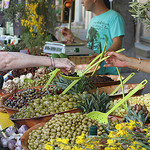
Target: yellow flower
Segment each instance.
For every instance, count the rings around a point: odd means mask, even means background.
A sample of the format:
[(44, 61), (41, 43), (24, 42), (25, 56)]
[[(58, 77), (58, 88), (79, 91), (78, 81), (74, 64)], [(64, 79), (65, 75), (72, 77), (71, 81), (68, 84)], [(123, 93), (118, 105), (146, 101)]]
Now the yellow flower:
[(148, 132), (148, 129), (144, 129), (142, 130)]
[(46, 150), (53, 150), (53, 146), (46, 144), (45, 147)]
[(108, 138), (107, 143), (109, 146), (114, 145), (114, 140), (109, 139)]
[(104, 150), (111, 150), (111, 148), (107, 147), (106, 146)]
[(52, 140), (51, 139), (50, 144), (53, 145), (54, 141)]
[(80, 147), (74, 146), (73, 147), (71, 150), (84, 150)]
[(135, 142), (134, 140), (133, 145), (138, 145), (139, 144), (136, 140)]
[(62, 141), (61, 142), (65, 144), (68, 144), (69, 140), (70, 139), (62, 139)]
[(128, 146), (132, 149), (130, 150), (137, 150), (137, 148), (133, 146)]
[(149, 136), (150, 136), (150, 132), (146, 135)]
[(84, 139), (79, 139), (81, 140), (77, 139), (76, 138), (76, 143), (80, 145), (81, 144), (85, 143)]
[(110, 131), (109, 135), (107, 136), (110, 138), (114, 138), (115, 134), (114, 133), (116, 132)]
[(86, 142), (86, 140), (84, 140), (84, 138), (85, 134), (83, 132), (82, 135), (77, 137), (76, 140), (77, 145), (78, 144), (82, 144)]
[(64, 144), (59, 144), (59, 145), (62, 150), (66, 147), (65, 146)]
[(105, 147), (105, 149), (103, 150), (118, 150), (118, 148), (114, 147), (108, 148), (110, 147)]
[(66, 150), (71, 150), (71, 147), (69, 145), (65, 146), (65, 144), (63, 149)]
[(146, 148), (142, 148), (141, 150), (148, 150)]
[(118, 130), (119, 130), (123, 129), (124, 125), (125, 124), (116, 124), (115, 128)]
[(56, 142), (62, 142), (62, 140), (63, 139), (60, 138), (56, 139)]
[(32, 33), (33, 31), (34, 33), (34, 29), (31, 27), (29, 31)]
[(87, 145), (86, 148), (93, 149), (94, 149), (94, 145)]
[(135, 121), (130, 120), (130, 122), (128, 123), (126, 123), (128, 129), (131, 130), (135, 127), (136, 127), (135, 122)]

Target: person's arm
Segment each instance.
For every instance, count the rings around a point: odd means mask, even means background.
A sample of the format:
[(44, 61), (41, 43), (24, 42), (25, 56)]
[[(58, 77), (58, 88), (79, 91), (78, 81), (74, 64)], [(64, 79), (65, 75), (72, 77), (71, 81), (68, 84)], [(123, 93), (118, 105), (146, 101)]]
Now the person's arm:
[[(37, 56), (20, 53), (14, 52), (0, 52), (0, 58), (1, 62), (0, 69), (1, 71), (5, 70), (21, 68), (33, 67), (46, 66), (53, 66), (51, 58), (46, 56)], [(69, 71), (73, 72), (75, 64), (73, 62), (66, 58), (54, 58), (54, 62), (55, 68), (60, 68), (64, 73), (68, 73), (68, 71)]]
[(104, 61), (108, 64), (104, 65), (104, 67), (113, 67), (111, 66), (120, 67), (127, 67), (138, 70), (148, 73), (150, 73), (150, 60), (145, 60), (132, 57), (129, 57), (123, 54), (114, 52), (108, 52), (104, 55), (107, 56), (112, 56), (108, 58)]
[(118, 36), (120, 37), (116, 37), (111, 40), (113, 40), (113, 44), (107, 49), (107, 53), (109, 51), (116, 51), (122, 48), (122, 44), (123, 36)]
[(72, 31), (67, 28), (63, 28), (62, 30), (62, 34), (66, 40), (67, 41), (69, 42), (67, 43), (74, 43), (72, 42), (81, 43), (85, 43), (86, 45), (87, 41), (82, 40), (74, 36), (72, 32), (70, 32)]

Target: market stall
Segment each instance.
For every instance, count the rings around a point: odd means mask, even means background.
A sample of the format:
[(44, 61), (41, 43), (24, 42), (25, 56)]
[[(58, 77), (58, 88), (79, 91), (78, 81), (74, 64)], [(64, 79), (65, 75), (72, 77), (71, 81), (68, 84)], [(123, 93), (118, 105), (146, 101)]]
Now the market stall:
[[(29, 69), (24, 69), (14, 70), (9, 78), (9, 84), (5, 81), (6, 87), (5, 85), (1, 92), (1, 105), (6, 111), (5, 113), (1, 113), (1, 118), (5, 119), (1, 123), (2, 129), (8, 128), (13, 134), (6, 138), (7, 132), (3, 132), (3, 137), (1, 141), (4, 147), (10, 146), (3, 143), (9, 143), (9, 139), (12, 139), (14, 143), (11, 146), (27, 149), (50, 149), (51, 146), (62, 146), (61, 143), (65, 146), (85, 148), (89, 146), (89, 149), (98, 149), (111, 146), (106, 139), (110, 136), (105, 136), (109, 133), (108, 131), (116, 128), (118, 130), (117, 126), (125, 126), (123, 123), (119, 124), (124, 121), (134, 120), (146, 125), (147, 130), (148, 128), (150, 107), (149, 106), (149, 94), (141, 95), (135, 95), (127, 100), (127, 102), (115, 109), (108, 117), (109, 125), (100, 123), (97, 120), (89, 118), (87, 114), (91, 112), (97, 111), (105, 113), (113, 107), (120, 101), (122, 100), (122, 96), (125, 96), (129, 93), (136, 94), (137, 91), (143, 91), (144, 85), (134, 83), (129, 85), (124, 83), (136, 74), (132, 73), (129, 77), (120, 77), (117, 75), (101, 75), (91, 76), (92, 72), (94, 72), (93, 68), (86, 73), (77, 83), (64, 94), (62, 94), (69, 86), (73, 82), (79, 79), (79, 76), (64, 76), (61, 72), (56, 75), (46, 89), (43, 89), (51, 76), (50, 71), (46, 68), (31, 68)], [(90, 127), (95, 126), (97, 127), (94, 137), (90, 137)], [(14, 136), (17, 136), (22, 145), (15, 145), (16, 140)], [(124, 87), (124, 95), (123, 94), (120, 81), (123, 81)], [(136, 128), (142, 132), (144, 131), (141, 126)], [(19, 132), (20, 127), (24, 129), (23, 134)], [(0, 74), (7, 74), (7, 72), (3, 72)], [(93, 145), (94, 141), (98, 144)], [(135, 123), (132, 128), (136, 127)], [(80, 70), (76, 70), (77, 72), (81, 72)], [(101, 138), (103, 134), (105, 138)], [(82, 140), (84, 144), (80, 144)], [(9, 119), (4, 118), (9, 116)], [(92, 141), (88, 142), (90, 138)], [(16, 128), (17, 131), (13, 132)], [(15, 77), (16, 74), (19, 77)], [(12, 93), (8, 92), (12, 90)], [(11, 125), (15, 128), (10, 127)]]
[[(118, 75), (96, 75), (100, 67), (100, 63), (110, 56), (105, 56), (106, 45), (102, 52), (91, 61), (91, 56), (87, 56), (94, 51), (87, 49), (83, 43), (74, 43), (67, 44), (66, 41), (51, 41), (52, 34), (47, 33), (48, 22), (52, 29), (56, 22), (52, 23), (46, 13), (53, 13), (49, 10), (53, 10), (54, 4), (52, 3), (47, 8), (48, 1), (40, 1), (38, 4), (31, 1), (25, 3), (28, 7), (21, 6), (26, 10), (27, 18), (21, 18), (22, 26), (26, 27), (26, 32), (23, 30), (21, 42), (20, 37), (12, 35), (8, 37), (8, 35), (1, 37), (0, 42), (2, 43), (1, 50), (8, 51), (17, 50), (36, 55), (46, 55), (52, 62), (53, 58), (67, 58), (76, 63), (75, 71), (72, 75), (70, 72), (66, 75), (57, 68), (53, 69), (48, 67), (34, 67), (10, 70), (0, 72), (0, 76), (4, 77), (4, 82), (0, 91), (0, 143), (3, 148), (8, 148), (11, 150), (70, 150), (93, 150), (125, 149), (129, 150), (136, 149), (146, 150), (150, 149), (150, 93), (142, 95), (142, 92), (148, 82), (146, 79), (140, 82), (127, 84), (127, 82), (137, 74), (133, 71), (129, 76), (125, 77), (121, 75), (118, 69)], [(45, 18), (41, 17), (42, 12), (49, 19), (44, 24)], [(71, 9), (72, 1), (64, 1)], [(117, 50), (118, 53), (125, 49)], [(35, 25), (31, 26), (32, 22)], [(45, 11), (43, 12), (43, 7)], [(105, 43), (107, 44), (107, 39)]]

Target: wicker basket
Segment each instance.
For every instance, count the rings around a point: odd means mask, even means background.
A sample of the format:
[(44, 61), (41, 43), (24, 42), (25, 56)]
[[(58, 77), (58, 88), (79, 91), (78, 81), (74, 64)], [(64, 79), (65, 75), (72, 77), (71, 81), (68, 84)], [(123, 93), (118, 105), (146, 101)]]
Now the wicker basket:
[(89, 56), (69, 56), (69, 59), (75, 63), (76, 64), (89, 64), (89, 63), (91, 59), (91, 57)]

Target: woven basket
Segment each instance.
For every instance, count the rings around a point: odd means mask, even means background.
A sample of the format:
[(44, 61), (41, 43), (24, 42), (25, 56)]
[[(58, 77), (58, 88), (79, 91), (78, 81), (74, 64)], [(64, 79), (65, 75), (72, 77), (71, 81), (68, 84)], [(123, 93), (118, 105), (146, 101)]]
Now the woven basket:
[(69, 56), (69, 59), (75, 63), (76, 64), (89, 64), (89, 63), (91, 59), (91, 57), (89, 56)]

